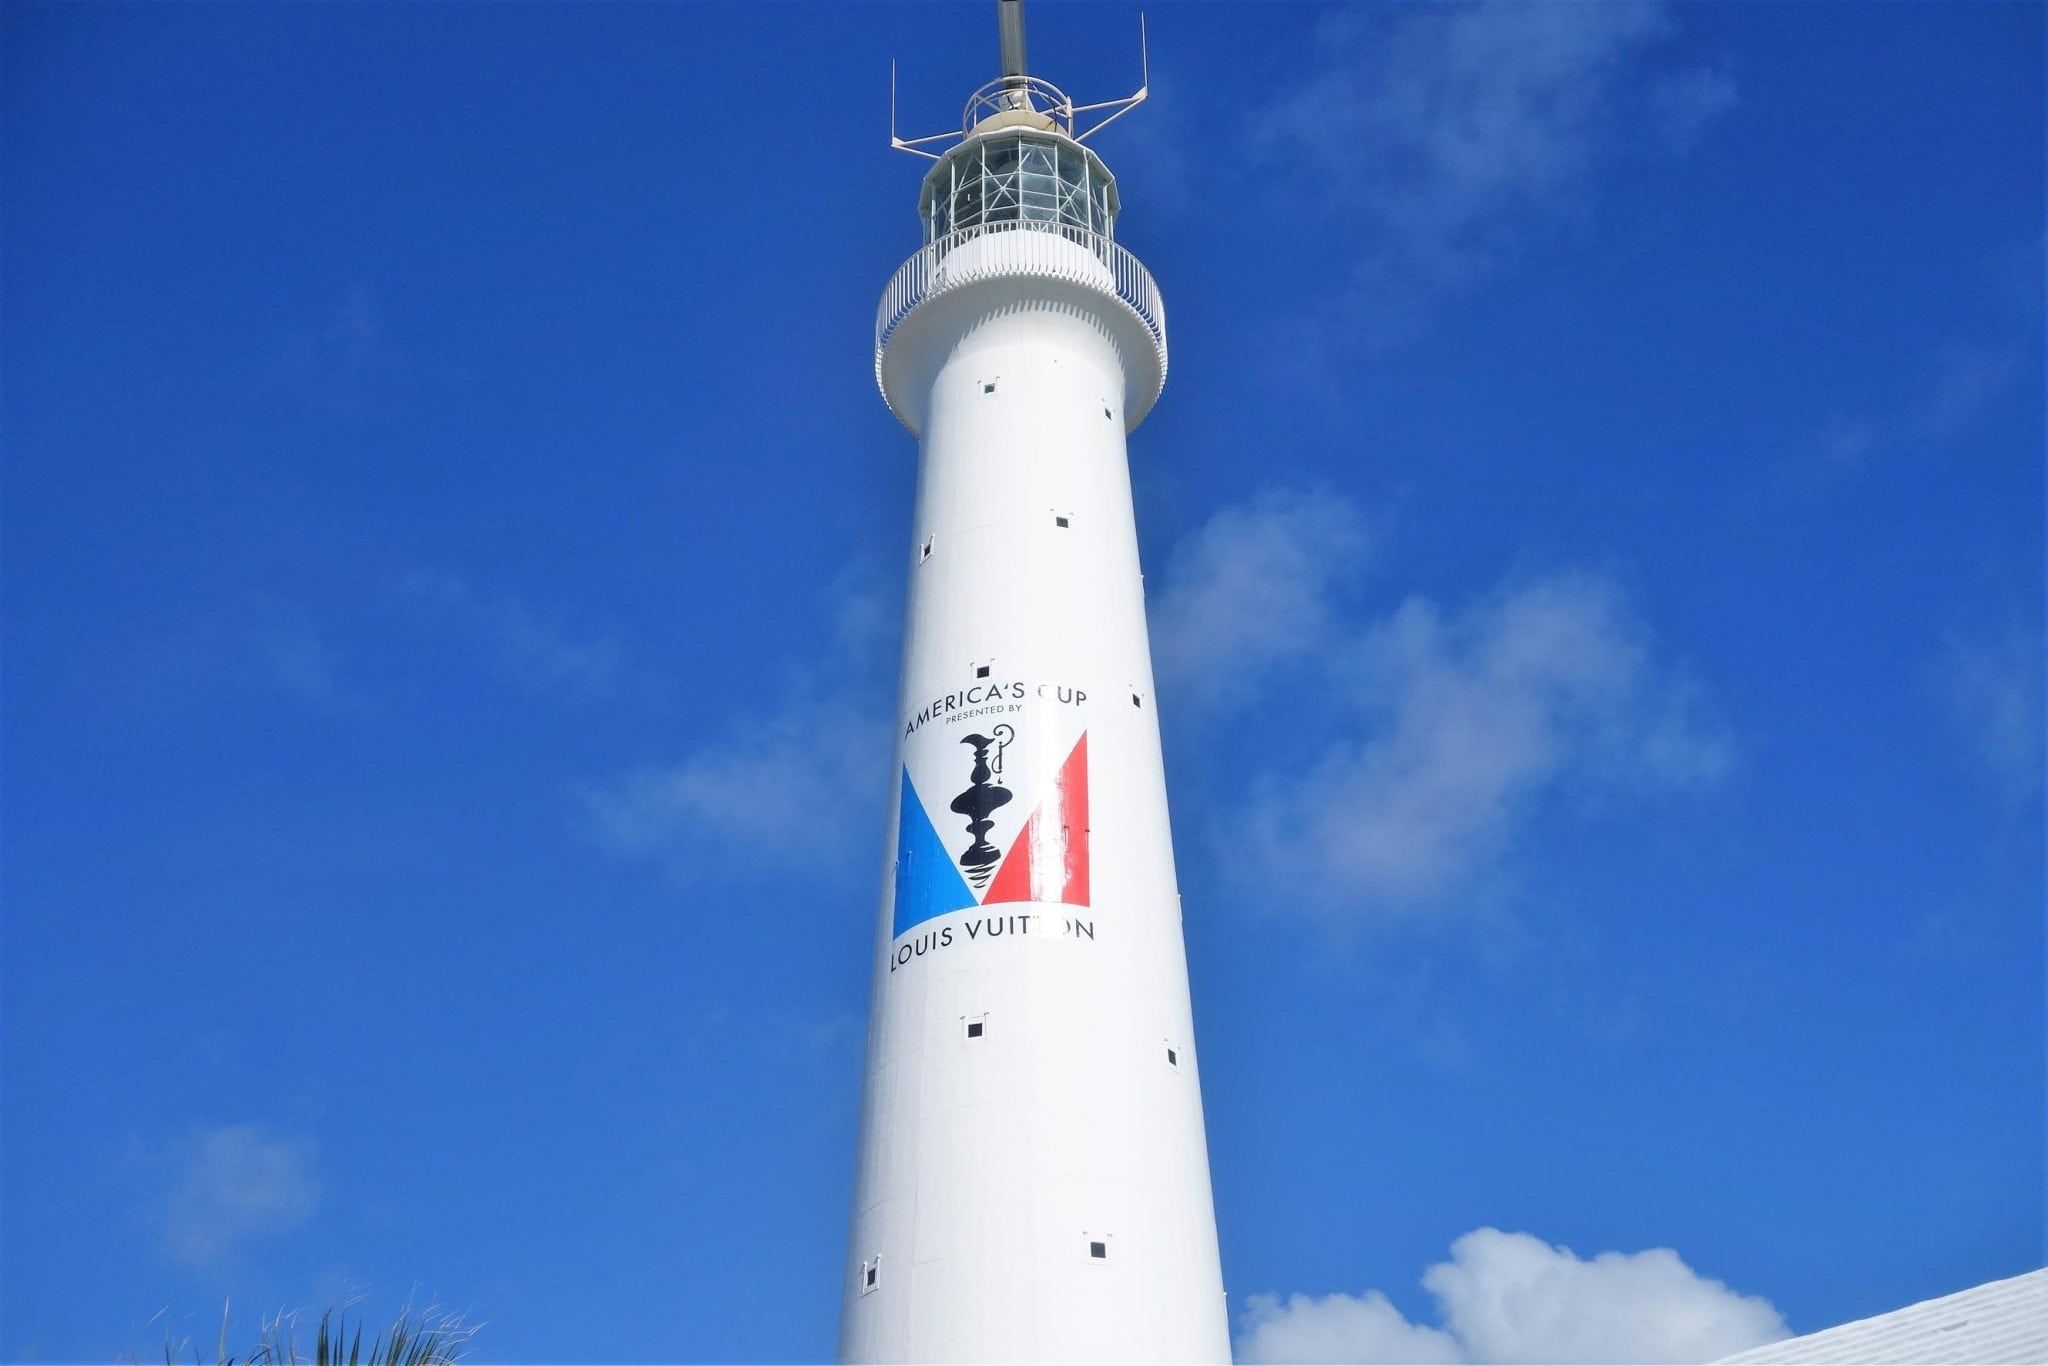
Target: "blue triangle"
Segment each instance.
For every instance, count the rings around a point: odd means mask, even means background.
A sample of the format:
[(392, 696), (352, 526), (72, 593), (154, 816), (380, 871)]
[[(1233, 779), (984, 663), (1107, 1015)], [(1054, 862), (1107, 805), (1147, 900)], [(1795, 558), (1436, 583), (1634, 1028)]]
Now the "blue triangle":
[(932, 918), (975, 905), (975, 899), (936, 832), (912, 784), (906, 768), (902, 778), (894, 889), (893, 936), (900, 936), (909, 929)]

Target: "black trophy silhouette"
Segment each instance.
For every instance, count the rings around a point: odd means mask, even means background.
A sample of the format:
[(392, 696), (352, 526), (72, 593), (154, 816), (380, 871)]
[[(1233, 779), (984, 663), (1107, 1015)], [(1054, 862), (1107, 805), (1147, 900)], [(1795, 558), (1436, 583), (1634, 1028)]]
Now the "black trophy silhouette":
[[(952, 800), (949, 809), (967, 818), (967, 830), (975, 841), (959, 858), (960, 865), (977, 892), (985, 888), (1000, 857), (1000, 852), (985, 839), (993, 824), (988, 816), (1013, 799), (1011, 791), (989, 780), (1002, 774), (1002, 752), (1015, 734), (1009, 725), (998, 725), (992, 735), (972, 734), (961, 738), (961, 743), (973, 746), (973, 762), (969, 787)], [(991, 745), (995, 748), (992, 762), (990, 755)]]

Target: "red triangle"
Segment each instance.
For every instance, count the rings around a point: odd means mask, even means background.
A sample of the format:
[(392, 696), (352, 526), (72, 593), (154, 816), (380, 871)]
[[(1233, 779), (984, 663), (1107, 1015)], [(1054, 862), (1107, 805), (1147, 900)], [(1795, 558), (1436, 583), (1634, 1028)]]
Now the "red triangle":
[(1085, 731), (1062, 767), (1058, 780), (1058, 793), (1067, 833), (1065, 840), (1064, 887), (1058, 895), (1043, 898), (1081, 906), (1090, 905), (1090, 819), (1088, 793), (1087, 738)]
[[(985, 896), (982, 904), (1028, 901), (1090, 905), (1087, 746), (1084, 732), (1059, 770), (1051, 800), (1035, 810), (1012, 844)], [(1055, 820), (1060, 824), (1057, 836), (1048, 825)], [(1048, 838), (1041, 843), (1040, 829), (1046, 828)]]
[(995, 877), (983, 899), (983, 904), (1033, 900), (1032, 889), (1034, 884), (1032, 851), (1037, 843), (1036, 833), (1041, 812), (1034, 812), (1020, 832), (1001, 864)]

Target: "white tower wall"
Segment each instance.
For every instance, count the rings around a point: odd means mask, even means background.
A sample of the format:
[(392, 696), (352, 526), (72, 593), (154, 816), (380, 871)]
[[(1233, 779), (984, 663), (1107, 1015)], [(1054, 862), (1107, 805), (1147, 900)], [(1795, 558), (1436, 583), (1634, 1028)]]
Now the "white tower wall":
[[(922, 434), (898, 729), (896, 826), (881, 898), (855, 1207), (839, 1351), (846, 1361), (1227, 1361), (1229, 1348), (1125, 439), (1164, 379), (1164, 343), (1128, 301), (1127, 256), (1020, 225), (957, 246), (922, 271), (921, 293), (886, 340), (877, 371), (893, 409)], [(1009, 794), (980, 833), (1001, 864), (975, 870), (969, 821), (996, 788)]]

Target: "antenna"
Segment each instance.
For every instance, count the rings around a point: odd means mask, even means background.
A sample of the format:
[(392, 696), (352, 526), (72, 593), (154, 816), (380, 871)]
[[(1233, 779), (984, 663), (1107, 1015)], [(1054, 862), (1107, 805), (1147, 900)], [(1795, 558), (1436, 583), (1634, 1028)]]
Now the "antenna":
[[(896, 123), (896, 64), (892, 58), (890, 72), (890, 148), (940, 160), (945, 149), (931, 150), (936, 143), (949, 145), (965, 138), (985, 121), (1000, 115), (1022, 116), (1004, 122), (1032, 122), (1084, 142), (1149, 98), (1149, 54), (1145, 15), (1140, 11), (1140, 86), (1131, 96), (1078, 106), (1057, 85), (1027, 73), (1023, 0), (997, 0), (1002, 76), (978, 89), (969, 99), (963, 114), (961, 130), (905, 139), (898, 134)], [(1077, 126), (1077, 115), (1101, 115), (1084, 126)]]
[(1094, 105), (1076, 107), (1074, 113), (1106, 109), (1115, 110), (1075, 135), (1076, 141), (1084, 141), (1147, 100), (1149, 93), (1149, 57), (1145, 14), (1140, 11), (1140, 26), (1141, 85), (1134, 94), (1121, 100), (1109, 101)]

